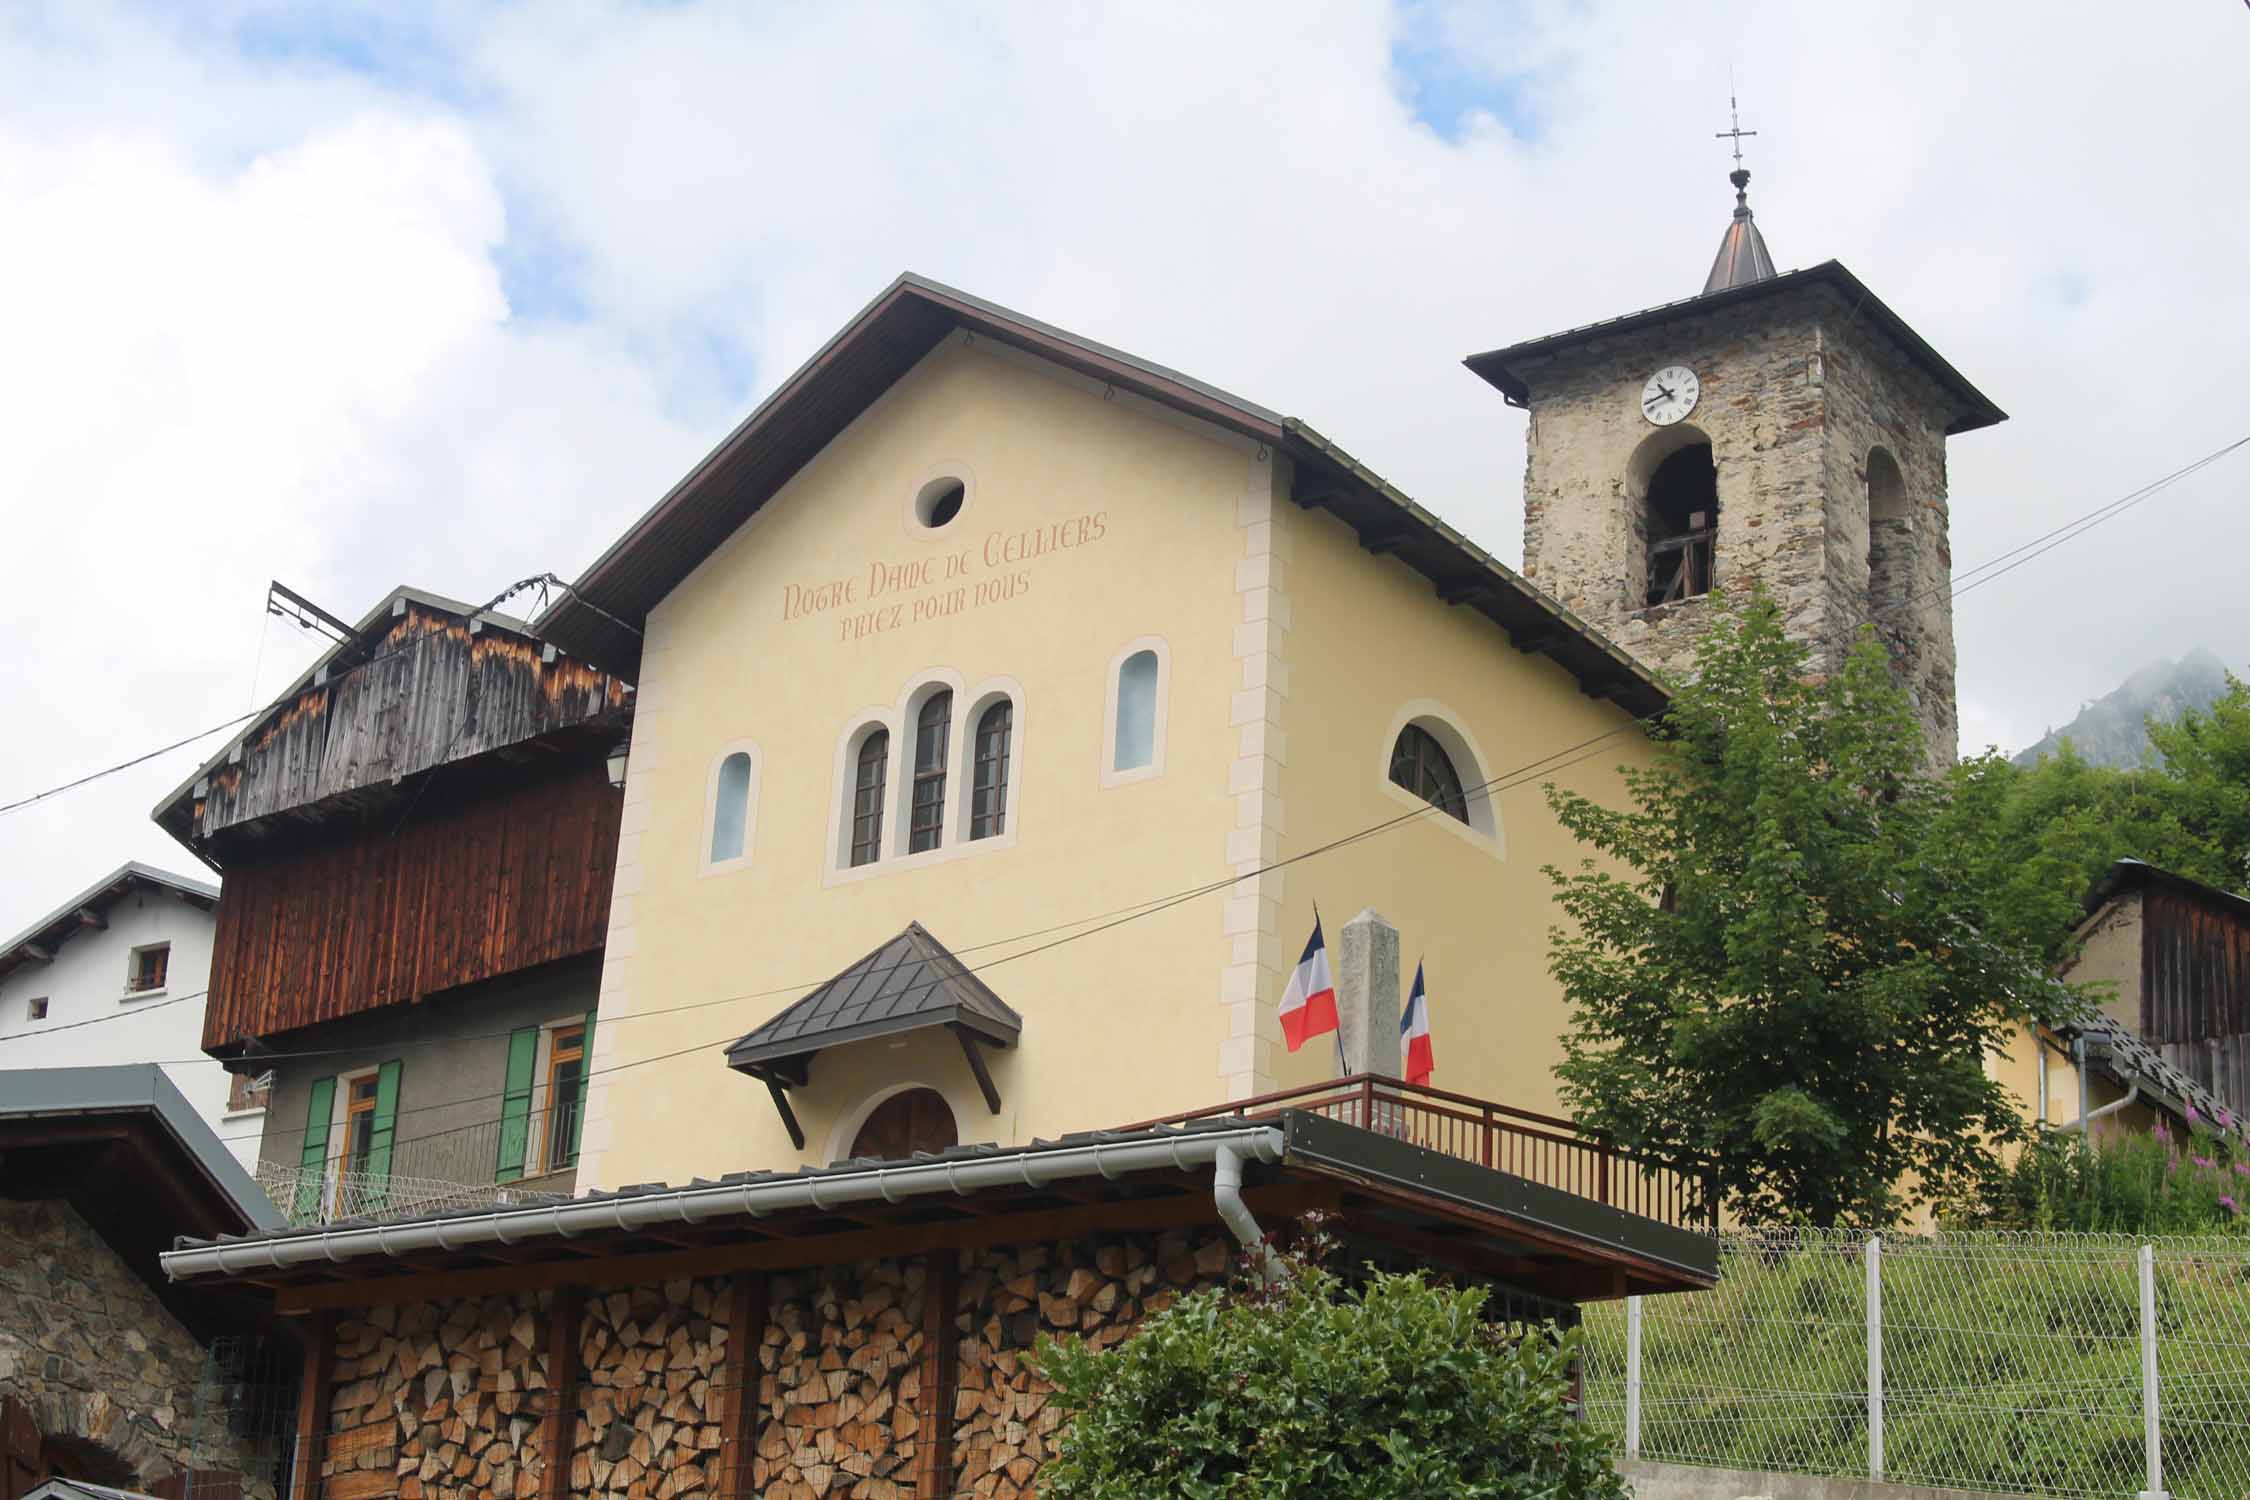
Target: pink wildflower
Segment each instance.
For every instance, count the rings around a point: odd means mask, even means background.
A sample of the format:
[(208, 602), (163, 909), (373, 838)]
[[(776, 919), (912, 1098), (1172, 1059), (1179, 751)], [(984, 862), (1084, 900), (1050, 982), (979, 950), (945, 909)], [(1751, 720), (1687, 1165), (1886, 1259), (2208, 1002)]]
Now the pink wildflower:
[(2233, 1164), (2233, 1169), (2238, 1176), (2250, 1177), (2250, 1162), (2243, 1162), (2239, 1161)]
[(2219, 1204), (2231, 1215), (2238, 1214), (2239, 1210), (2238, 1204), (2232, 1196), (2222, 1195), (2218, 1200)]
[(2196, 1166), (2207, 1169), (2213, 1166), (2212, 1160), (2208, 1157), (2200, 1155), (2195, 1155), (2190, 1158)]
[(2236, 1122), (2235, 1118), (2230, 1111), (2222, 1107), (2217, 1113), (2216, 1122), (2223, 1130), (2231, 1130), (2235, 1128)]
[(2191, 1102), (2184, 1105), (2185, 1119), (2190, 1123), (2194, 1123), (2200, 1120), (2200, 1115)]

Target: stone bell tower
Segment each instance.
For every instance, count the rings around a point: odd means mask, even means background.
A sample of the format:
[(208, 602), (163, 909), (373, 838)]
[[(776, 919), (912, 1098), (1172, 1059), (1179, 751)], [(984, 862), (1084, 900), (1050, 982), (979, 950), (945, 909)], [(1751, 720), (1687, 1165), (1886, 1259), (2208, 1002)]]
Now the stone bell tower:
[(1735, 209), (1701, 294), (1469, 357), (1468, 366), (1529, 415), (1523, 570), (1532, 581), (1652, 668), (1685, 670), (1710, 617), (1711, 591), (1763, 583), (1824, 671), (1871, 622), (1913, 698), (1933, 766), (1950, 763), (1958, 752), (1945, 440), (2006, 417), (1837, 260), (1778, 274), (1750, 211), (1736, 130)]

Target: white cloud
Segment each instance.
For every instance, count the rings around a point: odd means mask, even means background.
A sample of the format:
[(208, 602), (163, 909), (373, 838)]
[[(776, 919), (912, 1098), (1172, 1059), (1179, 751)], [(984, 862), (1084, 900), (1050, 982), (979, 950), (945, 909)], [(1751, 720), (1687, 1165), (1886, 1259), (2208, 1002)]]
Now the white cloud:
[[(1330, 5), (914, 8), (585, 5), (437, 14), (391, 73), (243, 54), (228, 18), (192, 30), (129, 11), (62, 9), (0, 49), (0, 397), (16, 431), (0, 452), (11, 556), (0, 689), (41, 711), (38, 730), (0, 742), (0, 800), (245, 707), (264, 579), (278, 574), (349, 614), (399, 580), (479, 596), (523, 572), (580, 565), (655, 498), (718, 433), (903, 267), (925, 272), (1304, 416), (1506, 557), (1518, 554), (1523, 419), (1455, 363), (1462, 354), (1696, 291), (1730, 207), (1720, 129), (1730, 69), (1743, 97), (1759, 219), (1784, 266), (1841, 257), (2016, 419), (1953, 445), (1954, 559), (1971, 565), (2239, 434), (2250, 227), (2208, 154), (2230, 139), (2238, 13), (2052, 5), (1707, 6), (1687, 25), (1629, 4), (1336, 3)], [(2234, 576), (2246, 536), (2240, 459), (1964, 599), (1958, 623), (1965, 725), (2013, 748), (2147, 659), (2208, 642), (2241, 668)], [(0, 927), (126, 853), (185, 858), (140, 821), (185, 758), (0, 822)], [(1390, 48), (1440, 46), (1513, 92), (1448, 140), (1410, 114)], [(502, 270), (527, 258), (562, 267), (554, 301), (584, 314), (525, 322)], [(274, 634), (264, 688), (304, 649)]]

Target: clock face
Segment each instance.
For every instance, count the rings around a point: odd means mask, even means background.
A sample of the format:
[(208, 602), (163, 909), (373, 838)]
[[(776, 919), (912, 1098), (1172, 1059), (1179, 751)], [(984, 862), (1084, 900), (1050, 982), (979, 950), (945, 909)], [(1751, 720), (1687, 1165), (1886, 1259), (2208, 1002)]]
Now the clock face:
[(1685, 418), (1696, 406), (1699, 395), (1699, 382), (1695, 372), (1683, 365), (1671, 365), (1658, 370), (1647, 379), (1641, 395), (1641, 409), (1647, 421), (1658, 426), (1669, 426)]

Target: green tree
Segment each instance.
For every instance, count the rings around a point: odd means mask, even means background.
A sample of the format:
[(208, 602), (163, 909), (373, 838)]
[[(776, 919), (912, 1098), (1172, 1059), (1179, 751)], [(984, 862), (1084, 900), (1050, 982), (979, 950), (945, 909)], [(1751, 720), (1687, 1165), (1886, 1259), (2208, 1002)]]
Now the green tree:
[(1744, 1221), (1886, 1226), (1919, 1201), (1949, 1201), (1994, 1167), (1997, 1148), (2024, 1133), (2015, 1105), (1983, 1065), (2025, 1018), (2074, 1007), (2073, 997), (2015, 942), (1973, 871), (1990, 836), (1942, 782), (1925, 776), (1917, 724), (1879, 646), (1867, 637), (1830, 677), (1811, 676), (1806, 650), (1787, 639), (1778, 607), (1761, 591), (1737, 609), (1721, 607), (1698, 650), (1693, 680), (1677, 683), (1652, 765), (1626, 774), (1630, 805), (1614, 808), (1550, 785), (1547, 798), (1563, 825), (1597, 855), (1574, 872), (1548, 868), (1571, 926), (1554, 929), (1549, 963), (1575, 1013), (1559, 1072), (1565, 1097), (1582, 1122), (1659, 1159), (1708, 1158), (1724, 1206)]
[(2149, 738), (2160, 762), (2156, 770), (2171, 805), (2171, 815), (2196, 851), (2198, 867), (2178, 871), (2237, 892), (2250, 884), (2250, 687), (2229, 673), (2227, 692), (2206, 711), (2185, 713), (2175, 724), (2148, 723)]
[(2069, 746), (2026, 769), (1994, 755), (1963, 762), (1949, 777), (1954, 801), (1961, 811), (1957, 863), (1965, 878), (1987, 893), (1994, 934), (2054, 960), (2065, 956), (2087, 892), (2117, 859), (2130, 857), (2224, 889), (2241, 891), (2250, 881), (2250, 688), (2230, 677), (2227, 693), (2206, 712), (2190, 712), (2173, 725), (2150, 722), (2151, 763), (2134, 769), (2090, 766)]
[(1570, 1411), (1570, 1367), (1579, 1337), (1503, 1330), (1483, 1321), (1484, 1291), (1436, 1285), (1420, 1275), (1375, 1275), (1363, 1286), (1349, 1288), (1316, 1264), (1293, 1259), (1278, 1285), (1198, 1292), (1165, 1309), (1123, 1344), (1098, 1352), (1076, 1341), (1042, 1343), (1036, 1357), (1071, 1420), (1039, 1482), (1048, 1500), (1486, 1500), (1537, 1496), (1568, 1500), (1625, 1500), (1602, 1435)]

